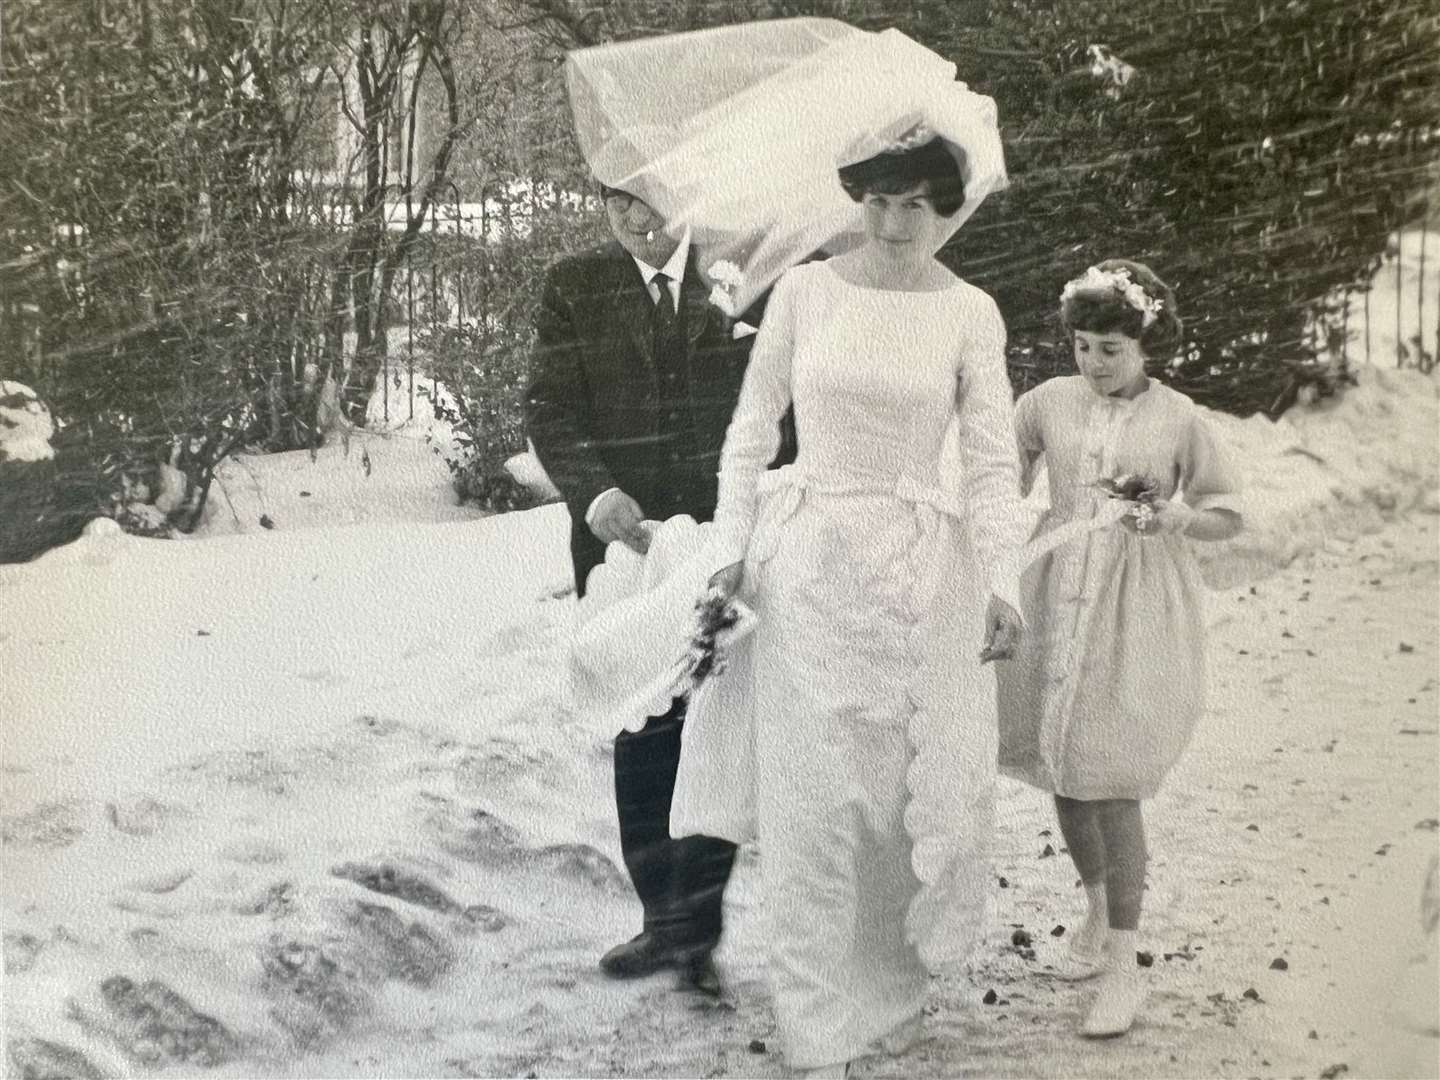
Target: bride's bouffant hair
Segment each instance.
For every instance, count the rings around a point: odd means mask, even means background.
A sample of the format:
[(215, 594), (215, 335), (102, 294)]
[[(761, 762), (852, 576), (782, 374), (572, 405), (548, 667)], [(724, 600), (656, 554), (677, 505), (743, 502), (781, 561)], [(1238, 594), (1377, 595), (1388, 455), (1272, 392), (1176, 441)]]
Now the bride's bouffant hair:
[(1153, 360), (1165, 360), (1173, 356), (1181, 343), (1183, 327), (1177, 312), (1173, 290), (1145, 264), (1125, 259), (1110, 259), (1096, 264), (1098, 270), (1109, 272), (1127, 270), (1132, 282), (1140, 286), (1150, 298), (1161, 301), (1161, 308), (1148, 327), (1143, 325), (1143, 313), (1129, 303), (1125, 297), (1114, 291), (1096, 292), (1084, 289), (1062, 299), (1060, 317), (1068, 333), (1083, 331), (1100, 334), (1118, 332), (1137, 340), (1146, 357)]
[(959, 163), (939, 136), (913, 149), (883, 152), (863, 161), (842, 167), (838, 171), (840, 183), (852, 200), (859, 203), (869, 193), (894, 195), (909, 191), (923, 184), (926, 195), (938, 214), (947, 218), (953, 216), (964, 203), (965, 191)]

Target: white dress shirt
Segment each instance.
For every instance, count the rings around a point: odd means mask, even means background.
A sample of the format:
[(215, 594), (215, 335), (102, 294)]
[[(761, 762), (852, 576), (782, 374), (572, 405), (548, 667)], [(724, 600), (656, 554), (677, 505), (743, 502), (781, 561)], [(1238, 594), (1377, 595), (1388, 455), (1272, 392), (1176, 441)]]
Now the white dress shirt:
[(652, 301), (659, 302), (658, 286), (654, 282), (655, 275), (663, 272), (669, 278), (668, 289), (674, 309), (678, 312), (680, 288), (685, 271), (691, 242), (690, 233), (686, 230), (671, 256), (663, 267), (658, 269), (632, 255), (633, 260), (641, 273)]

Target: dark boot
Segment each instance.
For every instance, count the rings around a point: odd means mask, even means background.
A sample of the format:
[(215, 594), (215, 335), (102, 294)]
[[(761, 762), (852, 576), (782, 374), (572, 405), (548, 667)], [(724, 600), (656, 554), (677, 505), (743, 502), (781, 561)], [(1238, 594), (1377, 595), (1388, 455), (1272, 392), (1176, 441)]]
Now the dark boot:
[(723, 928), (723, 895), (736, 855), (736, 846), (721, 839), (702, 836), (691, 836), (675, 841), (676, 883), (675, 906), (679, 915), (676, 925), (677, 949), (680, 956), (681, 986), (716, 999), (722, 994), (721, 982), (712, 960), (712, 952), (719, 942)]
[(674, 844), (669, 835), (669, 815), (679, 754), (683, 704), (678, 702), (665, 716), (651, 718), (640, 732), (624, 732), (616, 737), (614, 749), (614, 782), (622, 855), (645, 915), (641, 935), (609, 951), (601, 961), (602, 970), (617, 977), (635, 977), (672, 965), (677, 922), (681, 920), (674, 903)]
[(600, 967), (606, 974), (614, 978), (634, 978), (646, 976), (675, 965), (676, 955), (667, 938), (662, 934), (645, 931), (632, 939), (610, 949), (600, 960)]
[(680, 988), (713, 998), (721, 998), (723, 991), (723, 985), (713, 962), (712, 952), (694, 953), (680, 964)]
[(735, 845), (722, 839), (705, 836), (690, 836), (674, 842), (674, 906), (678, 914), (676, 931), (679, 944), (688, 951), (710, 951), (718, 944), (723, 930), (723, 896), (738, 851)]

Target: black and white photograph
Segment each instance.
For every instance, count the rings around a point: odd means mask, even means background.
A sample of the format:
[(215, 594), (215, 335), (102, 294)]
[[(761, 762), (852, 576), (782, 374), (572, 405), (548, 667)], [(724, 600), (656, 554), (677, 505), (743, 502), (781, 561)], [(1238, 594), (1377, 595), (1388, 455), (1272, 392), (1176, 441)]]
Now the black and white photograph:
[(1440, 1080), (1440, 10), (1426, 0), (418, 0), (0, 0), (0, 1059), (9, 1078), (1147, 1078)]

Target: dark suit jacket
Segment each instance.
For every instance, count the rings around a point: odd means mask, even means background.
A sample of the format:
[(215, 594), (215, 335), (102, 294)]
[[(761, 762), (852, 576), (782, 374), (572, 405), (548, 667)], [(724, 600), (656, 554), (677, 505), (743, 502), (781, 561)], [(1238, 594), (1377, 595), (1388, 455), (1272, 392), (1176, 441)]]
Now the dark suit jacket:
[[(652, 344), (653, 304), (637, 266), (617, 241), (561, 260), (549, 268), (537, 321), (537, 344), (525, 409), (527, 425), (539, 459), (568, 506), (572, 518), (571, 547), (577, 590), (582, 596), (589, 571), (604, 560), (604, 548), (583, 520), (590, 503), (603, 491), (616, 486), (637, 501), (648, 519), (662, 520), (682, 512), (702, 521), (714, 516), (719, 455), (739, 392), (752, 338), (733, 341), (729, 322), (711, 302), (691, 258), (683, 280), (677, 317), (685, 343), (684, 356), (667, 371), (656, 366)], [(793, 423), (786, 420), (777, 465), (794, 459)], [(755, 326), (762, 316), (759, 303), (741, 318)]]

